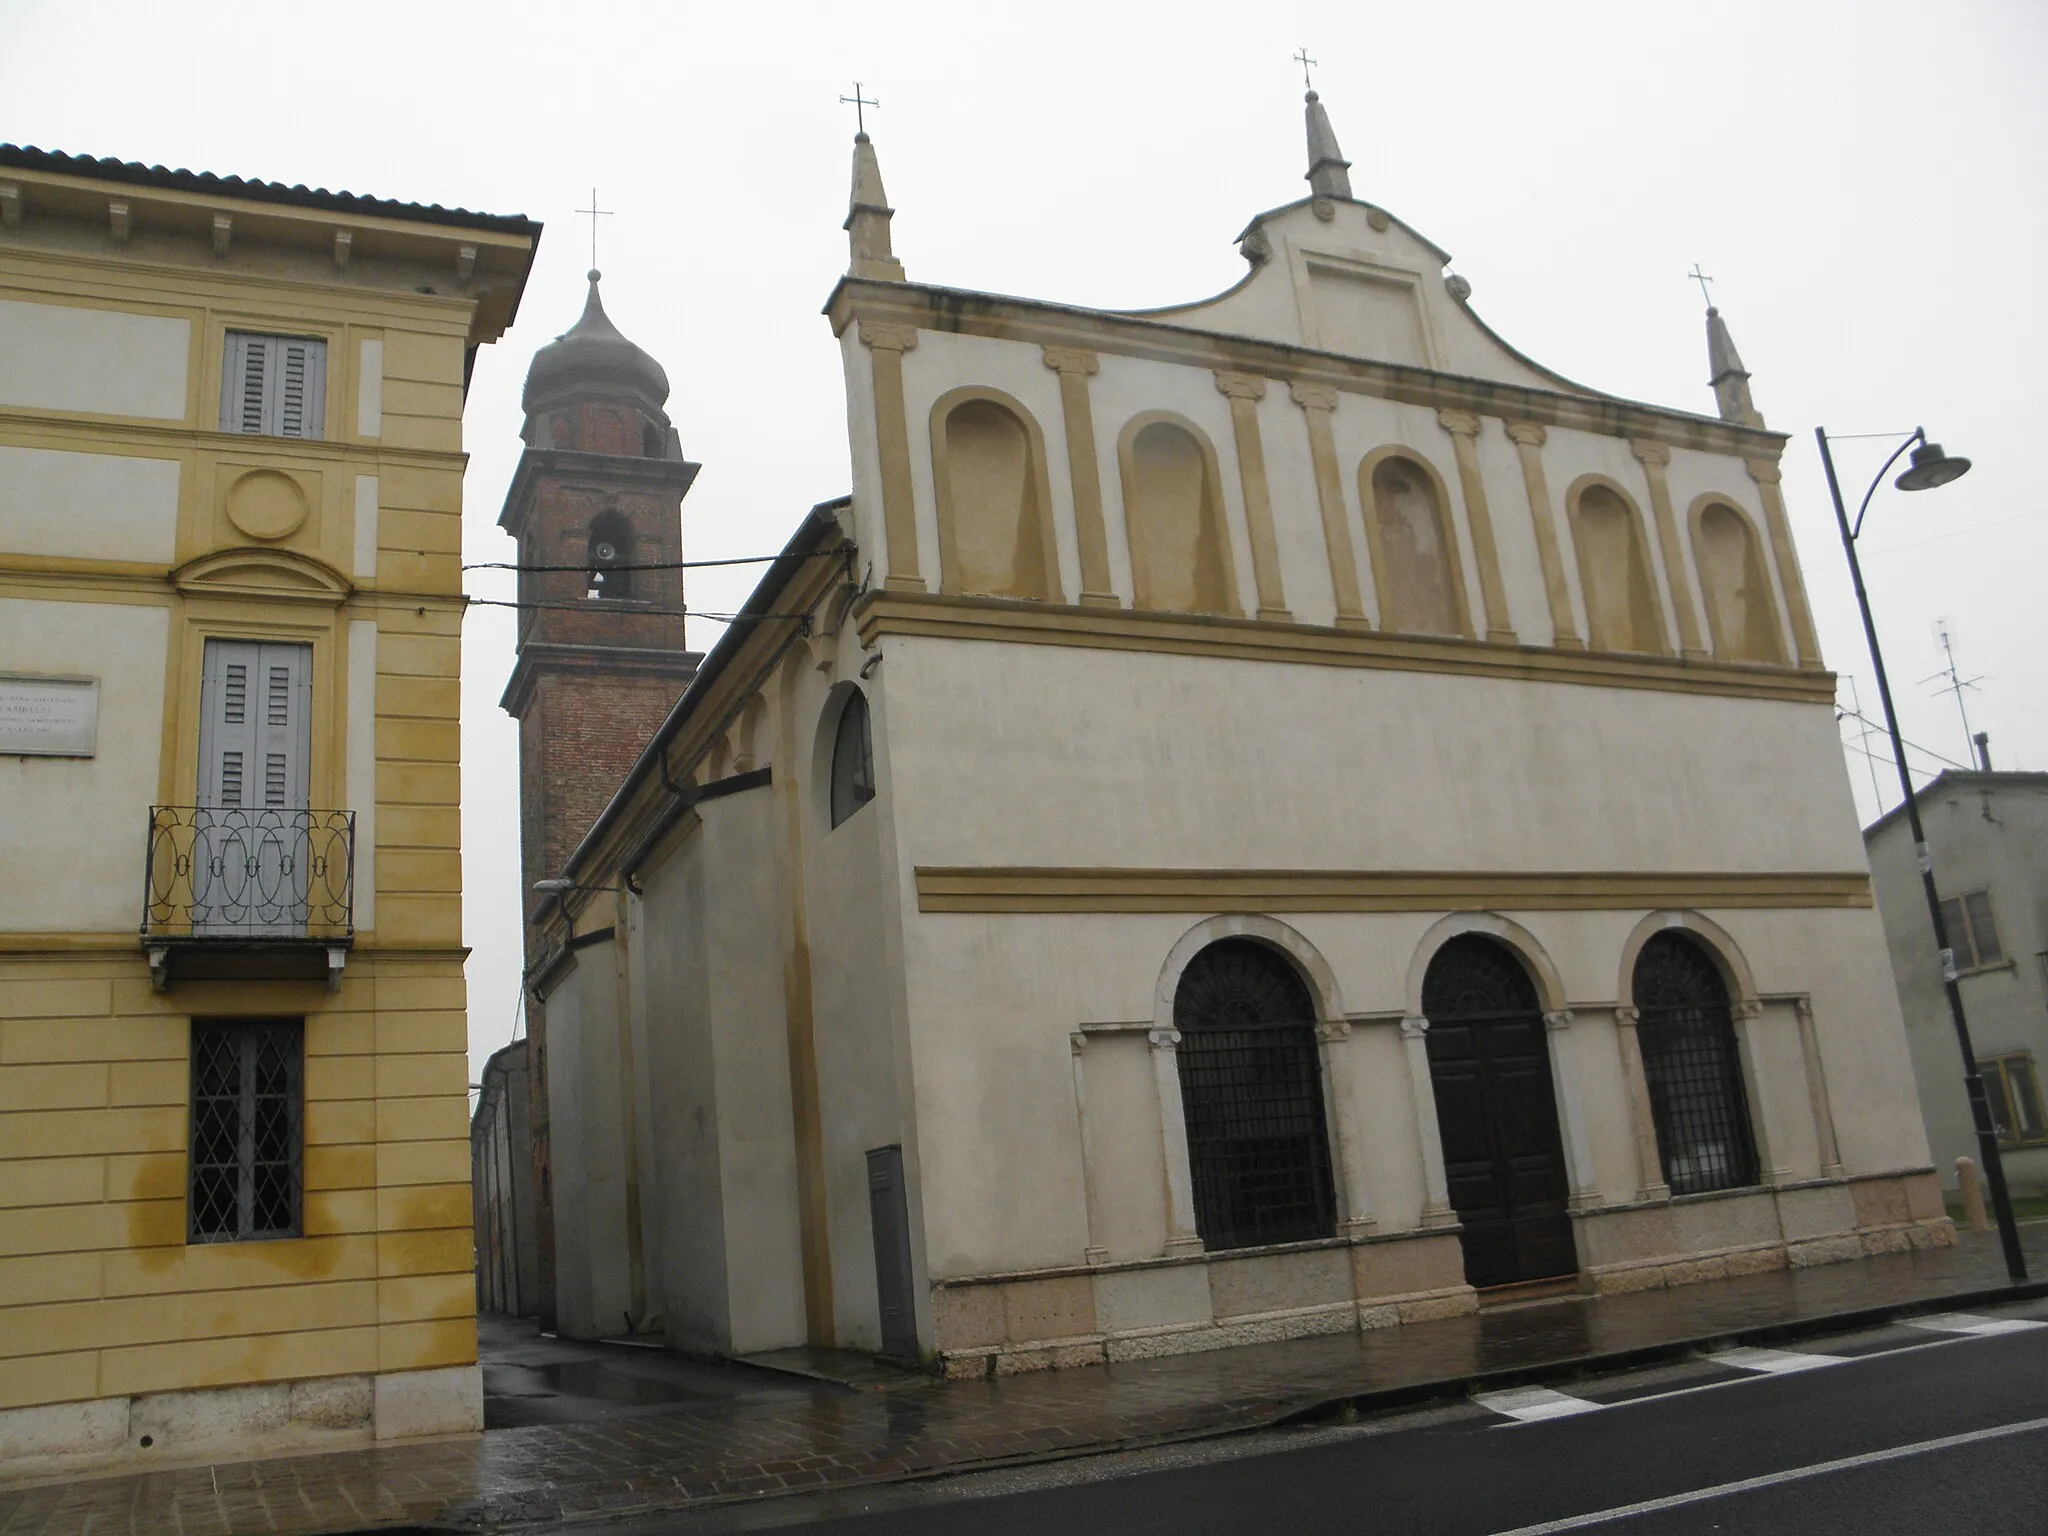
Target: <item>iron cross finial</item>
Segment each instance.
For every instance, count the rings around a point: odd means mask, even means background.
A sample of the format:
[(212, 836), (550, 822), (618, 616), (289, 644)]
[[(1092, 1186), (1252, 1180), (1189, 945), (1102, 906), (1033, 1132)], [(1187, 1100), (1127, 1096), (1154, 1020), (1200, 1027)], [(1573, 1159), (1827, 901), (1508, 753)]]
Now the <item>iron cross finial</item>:
[(591, 239), (591, 268), (594, 274), (597, 269), (597, 244), (598, 218), (605, 216), (612, 216), (613, 211), (601, 209), (598, 205), (596, 188), (592, 188), (590, 208), (574, 210), (577, 214), (590, 216), (592, 222)]
[(861, 83), (857, 79), (854, 83), (854, 95), (850, 97), (842, 96), (838, 99), (841, 103), (855, 105), (857, 118), (857, 132), (865, 136), (864, 118), (864, 108), (869, 105), (878, 107), (882, 104), (877, 99), (865, 98), (862, 92)]
[(1316, 65), (1320, 62), (1308, 56), (1305, 46), (1296, 52), (1292, 57), (1294, 61), (1302, 65), (1304, 73), (1304, 83), (1305, 89), (1313, 89), (1310, 74), (1311, 67)]
[(1697, 261), (1691, 272), (1687, 275), (1701, 286), (1703, 297), (1709, 308), (1713, 307), (1709, 290), (1709, 284), (1715, 280), (1702, 272)]

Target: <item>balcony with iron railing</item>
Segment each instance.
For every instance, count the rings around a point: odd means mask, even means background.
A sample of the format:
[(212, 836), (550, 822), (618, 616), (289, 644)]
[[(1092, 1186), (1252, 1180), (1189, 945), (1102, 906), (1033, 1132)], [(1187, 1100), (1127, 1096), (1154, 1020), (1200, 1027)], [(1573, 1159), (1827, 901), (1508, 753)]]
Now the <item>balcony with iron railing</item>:
[(140, 937), (158, 990), (185, 979), (323, 980), (336, 989), (354, 938), (354, 811), (244, 806), (152, 806), (145, 859), (145, 901)]

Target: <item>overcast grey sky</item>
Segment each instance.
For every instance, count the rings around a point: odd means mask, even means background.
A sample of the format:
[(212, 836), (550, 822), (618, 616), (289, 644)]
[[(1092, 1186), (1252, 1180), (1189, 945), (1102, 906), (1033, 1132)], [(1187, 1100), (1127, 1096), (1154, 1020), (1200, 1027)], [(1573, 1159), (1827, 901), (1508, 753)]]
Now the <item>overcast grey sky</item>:
[[(1242, 275), (1231, 240), (1252, 214), (1302, 194), (1301, 80), (1288, 55), (1306, 43), (1358, 189), (1452, 252), (1487, 322), (1546, 366), (1608, 392), (1710, 413), (1700, 296), (1683, 274), (1704, 264), (1772, 427), (1788, 432), (1786, 491), (1828, 662), (1877, 701), (1810, 434), (1926, 429), (1977, 469), (1938, 494), (1879, 493), (1862, 549), (1908, 738), (1954, 760), (1966, 755), (1953, 701), (1919, 684), (1941, 664), (1933, 625), (1946, 615), (2000, 767), (2048, 768), (2048, 718), (2037, 664), (2047, 635), (2048, 501), (2036, 476), (2048, 327), (2039, 274), (2047, 229), (2048, 9), (2024, 0), (1937, 3), (1526, 4), (1118, 3), (781, 5), (573, 3), (253, 5), (0, 0), (0, 141), (533, 216), (549, 225), (516, 328), (480, 359), (467, 407), (467, 559), (510, 559), (495, 520), (519, 450), (518, 390), (531, 354), (579, 313), (590, 235), (573, 211), (598, 187), (609, 312), (668, 368), (684, 451), (705, 467), (683, 510), (688, 557), (772, 552), (808, 506), (848, 487), (840, 364), (819, 308), (842, 269), (853, 77), (883, 103), (870, 122), (894, 206), (896, 249), (914, 279), (1112, 308), (1202, 298)], [(518, 994), (516, 734), (496, 704), (512, 659), (510, 613), (476, 608), (465, 622), (465, 886), (474, 1063), (509, 1037)], [(730, 611), (752, 573), (692, 572), (691, 605)], [(1858, 496), (1889, 445), (1843, 444), (1842, 473)], [(1848, 755), (1864, 816), (1876, 805), (1864, 759)], [(473, 594), (510, 596), (509, 577), (472, 573)], [(691, 643), (708, 647), (718, 627), (693, 620)]]

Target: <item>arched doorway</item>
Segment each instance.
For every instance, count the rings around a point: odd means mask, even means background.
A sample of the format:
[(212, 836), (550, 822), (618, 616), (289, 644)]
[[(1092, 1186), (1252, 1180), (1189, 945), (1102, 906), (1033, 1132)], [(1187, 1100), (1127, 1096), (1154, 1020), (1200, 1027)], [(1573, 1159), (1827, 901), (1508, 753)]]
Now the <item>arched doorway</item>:
[(1429, 1056), (1450, 1200), (1459, 1217), (1467, 1281), (1481, 1288), (1573, 1274), (1578, 1264), (1568, 1211), (1569, 1185), (1556, 1109), (1544, 1019), (1534, 984), (1518, 959), (1504, 944), (1469, 933), (1449, 940), (1434, 956), (1425, 975), (1422, 993)]
[(1181, 1036), (1177, 1056), (1197, 1226), (1205, 1248), (1212, 1251), (1331, 1237), (1334, 1231), (1334, 1203), (1313, 996), (1283, 956), (1252, 939), (1221, 939), (1198, 952), (1182, 973), (1174, 997), (1174, 1023)]

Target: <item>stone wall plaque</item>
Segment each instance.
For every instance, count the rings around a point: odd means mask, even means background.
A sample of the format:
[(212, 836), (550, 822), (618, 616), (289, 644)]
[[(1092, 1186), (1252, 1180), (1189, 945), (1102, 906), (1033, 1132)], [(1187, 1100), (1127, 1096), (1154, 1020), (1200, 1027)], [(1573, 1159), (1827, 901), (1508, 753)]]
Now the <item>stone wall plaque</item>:
[(30, 676), (0, 673), (0, 755), (91, 757), (95, 755), (100, 682), (94, 678)]

